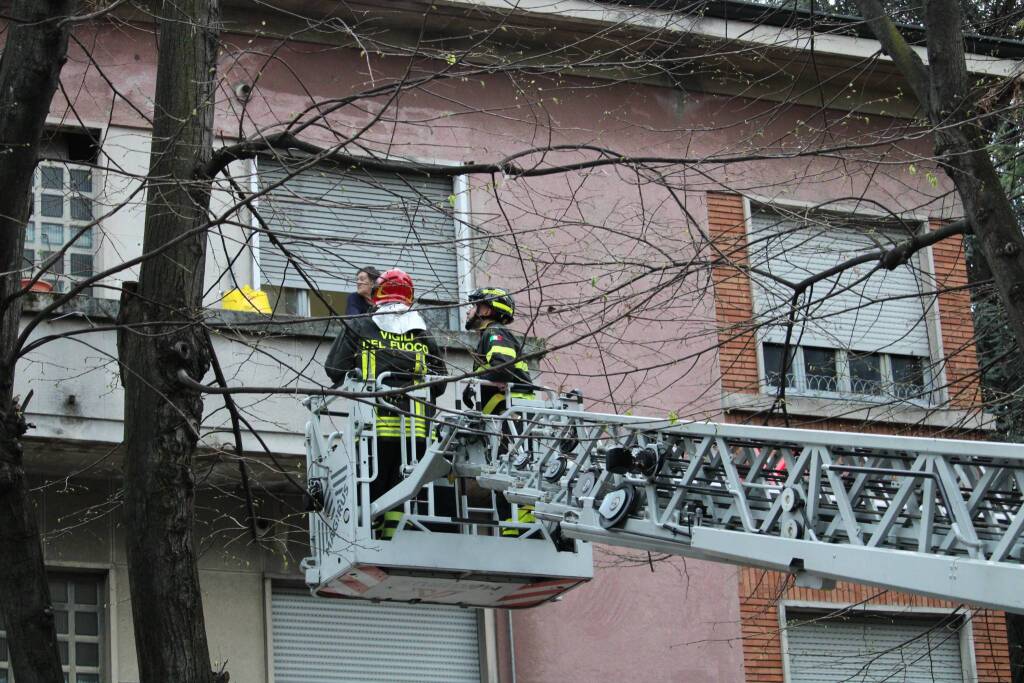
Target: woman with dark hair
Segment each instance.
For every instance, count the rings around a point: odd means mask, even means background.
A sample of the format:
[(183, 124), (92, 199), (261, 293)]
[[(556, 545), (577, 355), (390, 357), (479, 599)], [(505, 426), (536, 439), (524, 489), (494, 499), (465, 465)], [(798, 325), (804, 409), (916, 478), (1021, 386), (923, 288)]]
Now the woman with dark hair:
[(356, 291), (348, 295), (345, 312), (346, 316), (364, 315), (370, 312), (372, 305), (372, 293), (374, 285), (380, 276), (380, 272), (371, 265), (360, 269), (356, 275)]

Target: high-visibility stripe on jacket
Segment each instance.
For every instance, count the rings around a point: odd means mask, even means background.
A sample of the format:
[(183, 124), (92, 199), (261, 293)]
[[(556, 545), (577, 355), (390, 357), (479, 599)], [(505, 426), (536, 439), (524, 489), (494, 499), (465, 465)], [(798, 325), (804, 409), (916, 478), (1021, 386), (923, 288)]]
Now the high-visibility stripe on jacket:
[[(380, 330), (370, 317), (343, 321), (345, 326), (332, 345), (324, 368), (335, 383), (341, 383), (348, 371), (358, 368), (365, 380), (372, 380), (387, 372), (403, 374), (386, 380), (390, 386), (398, 388), (418, 383), (427, 374), (446, 375), (446, 368), (432, 337), (425, 330), (413, 330), (400, 335)], [(423, 402), (411, 400), (405, 396), (397, 395), (385, 402), (394, 406), (394, 411), (383, 405), (376, 408), (376, 427), (378, 437), (385, 438), (409, 437), (426, 438), (428, 410)], [(443, 386), (431, 387), (431, 400), (435, 399), (443, 390)]]
[[(518, 359), (518, 352), (514, 347), (495, 344), (490, 347), (487, 352), (485, 358), (485, 362), (488, 367), (512, 360)], [(528, 365), (526, 361), (516, 361), (511, 367), (515, 370), (520, 371), (528, 376)], [(496, 356), (499, 360), (494, 360)]]
[[(505, 393), (498, 391), (489, 396), (486, 400), (481, 410), (482, 414), (489, 415), (505, 411), (502, 408), (505, 400)], [(528, 399), (535, 399), (534, 393), (512, 391), (510, 395), (513, 398)]]
[[(527, 362), (519, 359), (522, 347), (515, 335), (502, 325), (493, 323), (480, 331), (480, 341), (474, 354), (474, 371), (485, 370), (479, 376), (483, 379), (495, 382), (532, 384)], [(503, 413), (505, 392), (493, 387), (482, 387), (481, 394), (483, 405), (481, 409), (484, 414)], [(511, 397), (529, 399), (534, 397), (531, 392), (513, 391)]]
[(395, 438), (410, 435), (414, 429), (416, 438), (421, 438), (425, 439), (427, 435), (426, 406), (420, 401), (406, 399), (395, 402), (402, 404), (395, 407), (403, 408), (413, 415), (405, 415), (397, 414), (382, 408), (377, 408), (376, 415), (376, 429), (378, 437), (389, 438)]
[[(400, 413), (378, 406), (375, 411), (376, 416), (375, 423), (377, 436), (381, 438), (397, 438), (413, 436), (424, 439), (427, 435), (425, 406), (422, 402), (399, 396), (386, 400), (397, 408)], [(382, 332), (385, 340), (400, 347), (412, 355), (412, 367), (407, 370), (420, 379), (426, 374), (428, 349), (426, 343), (422, 342), (413, 331), (402, 335), (394, 335)], [(378, 339), (360, 339), (360, 364), (364, 379), (373, 379), (378, 375), (377, 360), (379, 355), (391, 353), (390, 348), (381, 348)]]

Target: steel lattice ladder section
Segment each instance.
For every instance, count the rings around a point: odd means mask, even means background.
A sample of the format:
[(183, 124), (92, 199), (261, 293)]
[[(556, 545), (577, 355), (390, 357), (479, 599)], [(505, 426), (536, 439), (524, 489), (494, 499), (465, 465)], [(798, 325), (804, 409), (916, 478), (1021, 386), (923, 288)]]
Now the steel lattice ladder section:
[(534, 507), (536, 517), (553, 524), (564, 537), (792, 572), (802, 586), (827, 587), (838, 578), (1014, 611), (1024, 611), (1022, 552), (1024, 447), (1012, 444), (661, 420), (592, 413), (538, 402), (513, 400), (503, 428), (514, 436), (482, 445), (469, 429), (462, 435), (463, 418), (449, 425), (448, 449), (457, 475), (475, 477), (482, 486), (503, 491), (510, 501)]

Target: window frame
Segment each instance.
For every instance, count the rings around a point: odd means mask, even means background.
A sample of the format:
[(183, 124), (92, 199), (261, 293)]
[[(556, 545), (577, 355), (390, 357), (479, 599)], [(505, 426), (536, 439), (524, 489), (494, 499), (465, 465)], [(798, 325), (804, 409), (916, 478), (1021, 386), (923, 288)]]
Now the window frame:
[[(272, 683), (275, 679), (275, 670), (273, 600), (276, 591), (298, 591), (304, 594), (308, 592), (307, 586), (292, 575), (273, 572), (263, 575), (263, 607), (264, 663), (268, 681)], [(501, 666), (499, 659), (501, 652), (510, 646), (508, 639), (496, 626), (496, 610), (489, 608), (468, 608), (477, 611), (477, 620), (479, 669), (481, 680), (491, 681)], [(372, 606), (379, 603), (366, 603)]]
[[(453, 218), (455, 230), (455, 253), (457, 269), (457, 301), (449, 303), (454, 307), (449, 316), (451, 329), (460, 329), (461, 307), (474, 287), (470, 184), (468, 174), (452, 175), (452, 193), (455, 199)], [(251, 236), (249, 240), (251, 259), (249, 280), (253, 289), (260, 290), (263, 286), (279, 288), (283, 297), (285, 290), (295, 292), (296, 316), (310, 317), (310, 295), (308, 289), (302, 288), (280, 287), (264, 279), (264, 273), (260, 263), (261, 237), (261, 227), (255, 213), (259, 211), (260, 198), (256, 196), (252, 204), (256, 211), (250, 211)], [(411, 168), (416, 164), (453, 167), (460, 167), (469, 162), (438, 159), (385, 156), (373, 158), (409, 164)], [(250, 162), (250, 190), (254, 195), (259, 192), (259, 157), (254, 157)]]
[[(67, 643), (67, 664), (62, 663), (62, 670), (66, 676), (74, 676), (77, 681), (77, 674), (95, 675), (100, 683), (116, 680), (116, 674), (113, 670), (114, 655), (113, 630), (112, 625), (116, 619), (112, 591), (112, 578), (109, 571), (97, 571), (78, 566), (61, 566), (47, 566), (47, 578), (48, 582), (63, 581), (70, 588), (78, 582), (87, 581), (96, 585), (96, 602), (94, 606), (74, 601), (57, 601), (51, 596), (51, 602), (55, 605), (65, 605), (61, 609), (67, 612), (68, 627), (66, 634), (57, 633), (58, 643)], [(84, 671), (78, 671), (78, 663), (72, 664), (74, 644), (81, 642), (97, 644), (98, 664), (94, 666), (81, 665)], [(75, 616), (79, 612), (97, 613), (97, 635), (75, 634)], [(0, 664), (10, 683), (16, 683), (9, 659)], [(86, 609), (74, 609), (76, 605)]]
[[(800, 397), (850, 400), (867, 403), (890, 403), (894, 400), (925, 408), (936, 408), (948, 402), (948, 394), (943, 349), (943, 340), (933, 252), (930, 245), (917, 252), (913, 257), (918, 259), (917, 267), (922, 275), (922, 295), (930, 354), (924, 358), (924, 394), (919, 398), (901, 399), (884, 394), (878, 395), (853, 393), (851, 389), (833, 392), (808, 390), (804, 379), (803, 350), (796, 351), (793, 373), (797, 380), (796, 387), (787, 385), (787, 392)], [(745, 245), (748, 250), (754, 231), (753, 219), (754, 207), (775, 208), (787, 211), (821, 211), (847, 214), (852, 222), (891, 218), (892, 214), (868, 210), (859, 207), (849, 208), (840, 204), (824, 210), (821, 202), (810, 202), (749, 195), (743, 195)], [(763, 348), (766, 343), (778, 343), (766, 341), (759, 325), (754, 332), (759, 392), (763, 395), (774, 396), (777, 388), (767, 383), (766, 369)], [(837, 373), (840, 386), (849, 387), (849, 368), (846, 355), (849, 350), (836, 348), (837, 356)], [(930, 218), (917, 214), (903, 214), (904, 221), (918, 224), (918, 234), (930, 231)], [(891, 386), (891, 365), (887, 355), (908, 355), (877, 352), (886, 357), (880, 362), (883, 387)], [(755, 316), (757, 295), (754, 279), (748, 276), (747, 284)], [(796, 339), (790, 345), (797, 349)]]
[[(892, 356), (906, 356), (906, 354), (892, 354), (876, 352), (879, 357), (880, 381), (882, 389), (881, 394), (871, 394), (854, 392), (849, 367), (848, 350), (838, 348), (828, 349), (834, 352), (836, 360), (836, 391), (831, 391), (807, 388), (806, 366), (803, 346), (791, 345), (793, 356), (793, 367), (789, 370), (794, 379), (793, 383), (786, 386), (787, 394), (809, 397), (853, 400), (886, 403), (901, 401), (924, 407), (932, 407), (936, 405), (935, 367), (930, 358), (920, 357), (924, 363), (922, 370), (923, 390), (920, 396), (911, 398), (902, 398), (892, 393), (893, 381)], [(764, 350), (766, 345), (782, 347), (782, 344), (760, 340), (758, 346), (759, 384), (761, 392), (768, 395), (776, 395), (779, 387), (768, 382)]]
[[(93, 262), (88, 278), (98, 272), (100, 235), (96, 212), (97, 201), (100, 196), (98, 171), (94, 165), (62, 159), (41, 158), (34, 169), (31, 189), (32, 199), (32, 210), (25, 227), (26, 232), (31, 225), (33, 237), (30, 241), (26, 236), (24, 251), (34, 255), (30, 264), (23, 253), (22, 264), (22, 278), (35, 277), (39, 267), (44, 261), (43, 253), (49, 255), (65, 247), (72, 236), (86, 225), (91, 224), (89, 247), (78, 246), (80, 240), (63, 254), (60, 261), (39, 276), (39, 281), (51, 284), (56, 292), (66, 292), (77, 280), (72, 265), (74, 256), (88, 255)], [(43, 196), (59, 196), (56, 188), (44, 188), (42, 180), (45, 171), (55, 168), (61, 170), (62, 186), (59, 190), (61, 201), (62, 215), (58, 217), (42, 215)], [(72, 214), (73, 200), (78, 197), (87, 197), (91, 205), (92, 216), (88, 219), (75, 219)], [(61, 229), (61, 241), (45, 250), (42, 238), (44, 225), (59, 225)], [(76, 171), (88, 172), (90, 180), (90, 189), (87, 193), (73, 187), (72, 175)], [(87, 289), (82, 293), (89, 294), (91, 290)]]
[[(953, 608), (879, 604), (872, 603), (851, 605), (847, 603), (838, 603), (810, 600), (796, 600), (785, 599), (777, 601), (777, 613), (779, 630), (780, 652), (783, 674), (783, 683), (791, 683), (788, 625), (790, 612), (829, 614), (841, 610), (848, 615), (867, 615), (904, 616), (909, 620), (948, 617)], [(977, 681), (977, 667), (973, 627), (975, 610), (966, 608), (960, 616), (962, 623), (959, 630), (959, 642), (962, 674), (964, 682)]]

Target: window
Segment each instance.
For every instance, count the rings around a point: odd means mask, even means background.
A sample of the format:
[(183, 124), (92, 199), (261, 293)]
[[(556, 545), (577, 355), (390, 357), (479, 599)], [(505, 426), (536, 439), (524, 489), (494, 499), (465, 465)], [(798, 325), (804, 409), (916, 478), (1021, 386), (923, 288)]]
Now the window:
[[(784, 371), (784, 345), (767, 344), (763, 346), (764, 362), (764, 369), (767, 385), (777, 387), (782, 385), (781, 379)], [(790, 345), (790, 355), (785, 364), (786, 387), (796, 387), (796, 375), (794, 370), (796, 361), (796, 348)]]
[(361, 600), (331, 600), (313, 596), (306, 590), (274, 586), (271, 597), (270, 618), (273, 676), (276, 683), (303, 683), (307, 681), (359, 681), (476, 682), (481, 680), (479, 610), (441, 605), (411, 605), (387, 602), (377, 603)]
[(893, 270), (874, 270), (874, 262), (861, 264), (815, 283), (800, 300), (792, 332), (787, 331), (792, 291), (778, 280), (796, 283), (834, 267), (858, 255), (905, 240), (910, 235), (907, 225), (822, 212), (792, 213), (754, 205), (751, 215), (749, 249), (755, 305), (759, 323), (765, 387), (771, 390), (781, 385), (782, 350), (788, 334), (792, 355), (787, 367), (787, 387), (797, 394), (868, 397), (926, 401), (931, 400), (930, 346), (927, 319), (926, 276), (915, 259)]
[(926, 368), (925, 359), (913, 356), (890, 355), (888, 359), (890, 364), (890, 375), (892, 379), (892, 387), (894, 395), (900, 398), (917, 398), (923, 393), (925, 386), (925, 376)]
[(865, 353), (849, 352), (847, 356), (852, 393), (871, 395), (881, 395), (882, 390), (881, 355), (876, 353)]
[[(879, 397), (887, 399), (929, 400), (930, 384), (926, 379), (931, 368), (924, 358), (886, 354), (852, 352), (836, 349), (791, 346), (786, 385), (787, 390), (800, 394), (850, 395), (856, 397)], [(782, 361), (784, 345), (764, 343), (762, 347), (764, 362), (765, 386), (773, 392), (781, 385)]]
[(826, 611), (795, 610), (788, 607), (785, 611), (786, 666), (791, 683), (837, 683), (841, 681), (928, 683), (958, 683), (976, 679), (968, 673), (973, 663), (963, 661), (961, 641), (965, 637), (965, 623), (961, 614), (915, 614), (904, 611), (888, 613), (839, 610), (836, 615)]
[(837, 382), (838, 376), (835, 350), (824, 348), (807, 347), (803, 349), (803, 358), (804, 380), (808, 389), (815, 391), (833, 392), (838, 390)]
[[(103, 594), (104, 581), (101, 577), (88, 575), (65, 575), (55, 574), (50, 576), (49, 583), (61, 660), (67, 683), (100, 683), (104, 672), (105, 600)], [(15, 683), (10, 668), (9, 653), (5, 632), (0, 629), (0, 683)]]
[[(96, 185), (91, 164), (96, 162), (96, 148), (94, 139), (90, 134), (64, 131), (50, 131), (43, 143), (42, 156), (51, 157), (40, 162), (33, 176), (33, 199), (25, 232), (24, 270), (23, 277), (32, 277), (41, 269), (45, 269), (41, 282), (55, 291), (67, 291), (71, 284), (94, 273), (95, 250), (94, 227), (90, 226), (95, 214)], [(54, 256), (69, 241), (70, 246), (61, 256)]]
[[(259, 235), (259, 265), (262, 283), (277, 311), (299, 315), (323, 316), (329, 313), (328, 305), (343, 315), (348, 294), (355, 291), (356, 271), (369, 265), (382, 272), (395, 266), (407, 271), (414, 279), (418, 304), (430, 324), (443, 327), (458, 326), (459, 281), (452, 179), (416, 174), (343, 169), (322, 164), (303, 170), (300, 160), (261, 158), (258, 162), (258, 176), (261, 189), (270, 189), (258, 202), (259, 214), (275, 235)], [(307, 279), (315, 284), (318, 291), (311, 292)]]

